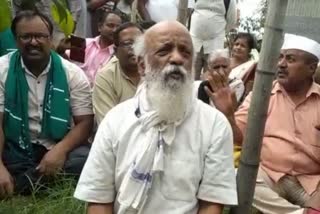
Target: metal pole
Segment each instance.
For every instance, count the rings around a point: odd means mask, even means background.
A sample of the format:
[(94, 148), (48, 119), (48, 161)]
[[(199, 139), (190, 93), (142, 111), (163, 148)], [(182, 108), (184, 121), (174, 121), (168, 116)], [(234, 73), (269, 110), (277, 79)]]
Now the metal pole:
[(254, 82), (253, 93), (249, 111), (247, 129), (242, 148), (242, 152), (237, 177), (237, 185), (239, 206), (231, 208), (230, 213), (233, 214), (247, 214), (251, 213), (251, 209), (259, 164), (260, 160), (260, 151), (263, 137), (267, 112), (269, 104), (269, 100), (275, 73), (276, 73), (276, 65), (278, 58), (280, 49), (283, 42), (283, 28), (287, 5), (288, 0), (274, 0), (269, 1), (269, 5), (265, 27), (265, 33), (263, 39), (262, 48)]
[(177, 21), (178, 21), (184, 25), (186, 25), (187, 20), (188, 16), (188, 0), (179, 0), (178, 10), (178, 14)]

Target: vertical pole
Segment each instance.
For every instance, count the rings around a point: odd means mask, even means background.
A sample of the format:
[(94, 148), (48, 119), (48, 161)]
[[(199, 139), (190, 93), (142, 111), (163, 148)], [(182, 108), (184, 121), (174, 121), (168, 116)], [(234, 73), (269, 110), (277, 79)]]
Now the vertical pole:
[(243, 144), (239, 167), (237, 175), (237, 185), (239, 206), (233, 207), (230, 211), (231, 214), (247, 214), (251, 213), (251, 209), (259, 164), (260, 160), (260, 154), (266, 119), (273, 79), (276, 72), (276, 65), (278, 58), (280, 49), (283, 42), (283, 28), (288, 0), (274, 0), (269, 1), (269, 5), (265, 27), (265, 33), (263, 39), (262, 48), (254, 82), (253, 92), (249, 112), (247, 129)]
[(187, 20), (188, 16), (188, 0), (179, 0), (178, 10), (178, 14), (177, 21), (178, 21), (184, 25), (186, 25)]

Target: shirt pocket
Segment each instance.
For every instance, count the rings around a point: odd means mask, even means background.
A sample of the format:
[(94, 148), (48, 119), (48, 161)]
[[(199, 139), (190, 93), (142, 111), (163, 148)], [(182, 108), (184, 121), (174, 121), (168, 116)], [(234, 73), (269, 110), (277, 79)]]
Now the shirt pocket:
[(314, 127), (312, 127), (313, 131), (314, 132), (310, 132), (313, 134), (314, 138), (313, 138), (311, 143), (309, 144), (312, 152), (316, 159), (320, 162), (320, 131), (318, 130)]
[(196, 199), (196, 194), (198, 190), (201, 177), (200, 174), (200, 167), (196, 167), (196, 162), (188, 160), (177, 160), (173, 159), (168, 162), (165, 167), (164, 172), (161, 177), (161, 191), (163, 195), (167, 200), (186, 201), (192, 201)]

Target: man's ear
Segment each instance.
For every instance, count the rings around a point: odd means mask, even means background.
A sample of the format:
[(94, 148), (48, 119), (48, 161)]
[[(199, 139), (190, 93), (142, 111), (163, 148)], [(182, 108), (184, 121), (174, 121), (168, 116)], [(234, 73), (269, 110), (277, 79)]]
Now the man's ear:
[(318, 63), (316, 62), (311, 63), (309, 64), (309, 68), (313, 75), (316, 71), (318, 66)]
[(145, 65), (144, 58), (140, 56), (137, 58), (138, 71), (141, 77), (145, 76)]

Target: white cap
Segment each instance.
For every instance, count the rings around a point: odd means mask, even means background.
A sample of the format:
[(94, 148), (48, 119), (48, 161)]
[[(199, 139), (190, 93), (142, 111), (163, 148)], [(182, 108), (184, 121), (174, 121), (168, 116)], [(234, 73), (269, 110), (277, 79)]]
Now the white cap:
[(295, 49), (302, 50), (309, 53), (314, 55), (315, 56), (320, 60), (320, 44), (317, 42), (313, 40), (306, 37), (296, 35), (292, 34), (285, 34), (284, 42), (282, 48), (280, 49)]

